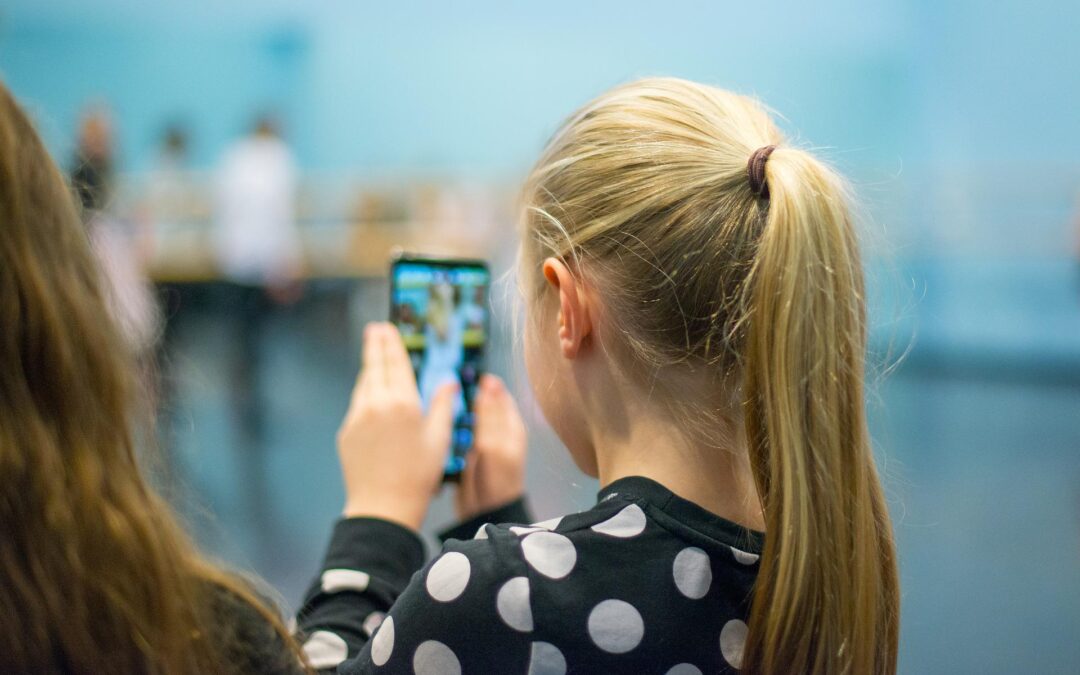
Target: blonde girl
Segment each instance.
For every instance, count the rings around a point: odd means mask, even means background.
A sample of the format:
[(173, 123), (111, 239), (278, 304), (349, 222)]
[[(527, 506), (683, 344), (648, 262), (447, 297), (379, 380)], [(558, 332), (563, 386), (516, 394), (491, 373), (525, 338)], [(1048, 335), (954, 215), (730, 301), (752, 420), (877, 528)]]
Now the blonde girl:
[(513, 402), (498, 380), (486, 378), (477, 400), (477, 444), (457, 496), (463, 523), (426, 567), (416, 534), (440, 475), (449, 437), (452, 390), (444, 390), (423, 419), (408, 359), (394, 328), (379, 323), (367, 329), (363, 371), (338, 440), (347, 490), (346, 517), (337, 526), (325, 567), (298, 619), (314, 666), (346, 673), (616, 673), (895, 674), (898, 630), (898, 586), (891, 527), (868, 440), (863, 387), (866, 326), (862, 267), (844, 181), (814, 156), (787, 143), (760, 103), (722, 90), (677, 79), (647, 79), (609, 90), (570, 117), (550, 143), (525, 185), (520, 270), (526, 310), (525, 359), (536, 399), (580, 469), (600, 482), (595, 508), (528, 526), (492, 523), (528, 522), (521, 497), (525, 435)]

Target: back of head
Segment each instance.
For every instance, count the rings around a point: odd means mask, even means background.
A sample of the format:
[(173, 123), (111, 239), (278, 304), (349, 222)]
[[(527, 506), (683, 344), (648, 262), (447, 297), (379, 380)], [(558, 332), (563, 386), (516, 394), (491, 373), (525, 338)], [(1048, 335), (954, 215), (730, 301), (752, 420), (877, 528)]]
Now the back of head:
[(218, 673), (217, 656), (223, 646), (208, 644), (211, 602), (223, 590), (258, 607), (249, 590), (200, 560), (166, 508), (141, 479), (133, 449), (132, 413), (135, 394), (132, 360), (107, 313), (99, 276), (70, 191), (29, 121), (5, 87), (0, 87), (0, 370), (0, 526), (4, 540), (0, 550), (0, 672), (131, 673)]
[(253, 135), (265, 138), (276, 138), (280, 136), (280, 129), (277, 120), (272, 116), (268, 114), (263, 114), (256, 119), (253, 128)]
[[(522, 259), (527, 270), (537, 270), (543, 256), (556, 255), (600, 290), (602, 340), (630, 379), (650, 388), (700, 439), (745, 432), (754, 477), (766, 519), (766, 546), (752, 606), (743, 673), (895, 673), (898, 626), (898, 589), (891, 529), (868, 440), (862, 391), (866, 335), (862, 269), (844, 181), (809, 153), (788, 145), (763, 108), (752, 99), (687, 81), (666, 78), (637, 81), (605, 93), (574, 114), (555, 135), (526, 184)], [(540, 293), (544, 283), (526, 273), (527, 292)], [(750, 157), (757, 157), (757, 185), (748, 174)]]

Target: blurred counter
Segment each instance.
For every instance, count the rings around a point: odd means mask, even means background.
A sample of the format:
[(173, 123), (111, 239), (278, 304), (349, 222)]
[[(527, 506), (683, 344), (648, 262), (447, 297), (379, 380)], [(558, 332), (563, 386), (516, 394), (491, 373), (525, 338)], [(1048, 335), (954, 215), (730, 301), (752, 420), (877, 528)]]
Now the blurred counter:
[[(347, 175), (308, 173), (301, 180), (297, 201), (297, 222), (302, 244), (303, 278), (310, 279), (366, 278), (385, 276), (391, 251), (399, 247), (405, 251), (450, 257), (489, 258), (513, 243), (514, 231), (509, 186), (486, 181), (469, 181), (422, 177), (366, 178)], [(215, 261), (213, 234), (213, 174), (202, 172), (174, 172), (168, 175), (150, 174), (124, 177), (116, 201), (117, 216), (135, 223), (143, 241), (138, 247), (149, 279), (159, 283), (196, 283), (220, 280), (221, 275)]]
[[(386, 275), (391, 254), (396, 249), (449, 257), (488, 258), (492, 252), (492, 239), (477, 236), (481, 232), (463, 228), (456, 232), (428, 223), (396, 222), (392, 223), (342, 223), (307, 225), (300, 227), (303, 267), (302, 276), (306, 279), (358, 278), (382, 277)], [(160, 283), (194, 283), (221, 280), (221, 274), (215, 260), (211, 230), (205, 226), (174, 227), (154, 229), (146, 269), (150, 280)]]

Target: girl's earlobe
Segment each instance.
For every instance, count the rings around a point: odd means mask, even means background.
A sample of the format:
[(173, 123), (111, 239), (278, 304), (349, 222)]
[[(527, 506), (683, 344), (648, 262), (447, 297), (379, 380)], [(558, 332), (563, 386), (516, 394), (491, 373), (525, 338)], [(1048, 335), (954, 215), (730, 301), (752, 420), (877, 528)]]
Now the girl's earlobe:
[[(573, 343), (572, 332), (568, 328), (564, 313), (561, 308), (558, 314), (558, 336), (560, 347), (560, 351), (564, 357), (569, 358), (576, 356), (576, 347)], [(560, 308), (562, 305), (562, 298), (560, 293)]]

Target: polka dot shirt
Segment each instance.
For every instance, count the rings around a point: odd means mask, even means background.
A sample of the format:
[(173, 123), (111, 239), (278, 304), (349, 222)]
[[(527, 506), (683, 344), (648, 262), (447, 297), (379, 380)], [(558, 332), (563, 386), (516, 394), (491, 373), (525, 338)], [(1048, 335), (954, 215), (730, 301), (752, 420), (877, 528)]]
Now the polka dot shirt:
[(719, 518), (647, 478), (635, 477), (618, 480), (601, 491), (597, 505), (588, 511), (530, 525), (495, 525), (484, 521), (529, 520), (521, 501), (451, 531), (440, 554), (420, 570), (424, 548), (415, 534), (390, 523), (372, 519), (350, 519), (338, 522), (321, 576), (315, 582), (296, 621), (305, 653), (316, 668), (345, 675), (367, 673), (563, 675), (569, 673), (655, 673), (659, 675), (692, 675), (739, 672), (746, 631), (746, 618), (764, 535)]

